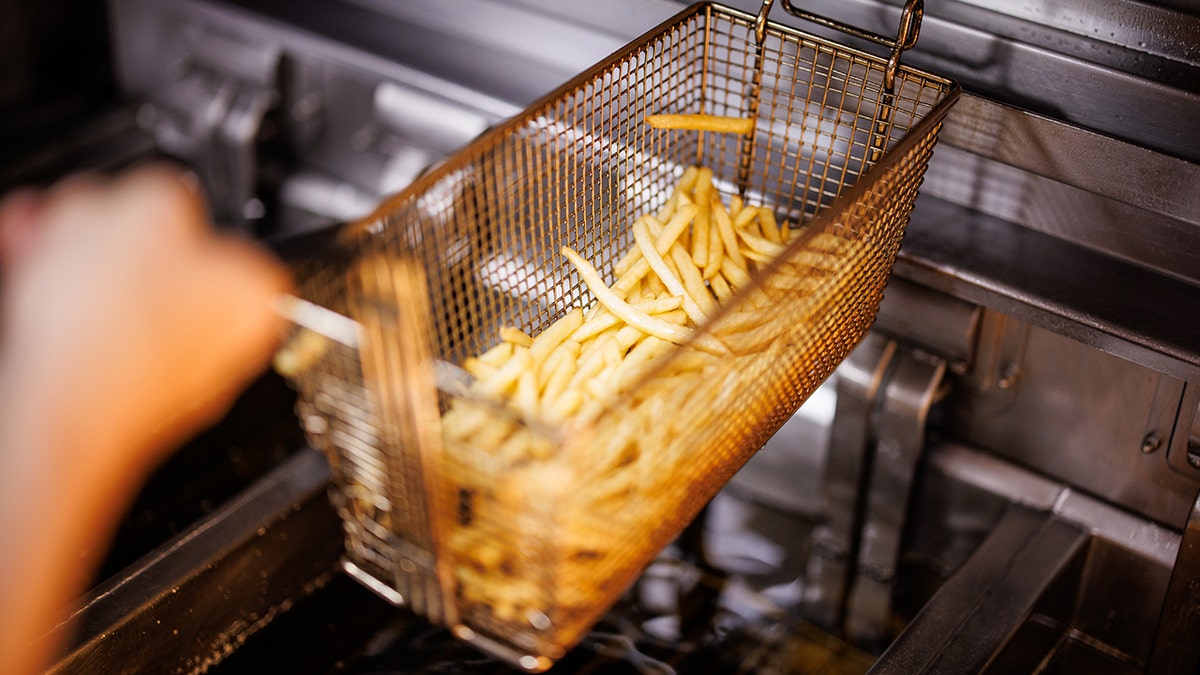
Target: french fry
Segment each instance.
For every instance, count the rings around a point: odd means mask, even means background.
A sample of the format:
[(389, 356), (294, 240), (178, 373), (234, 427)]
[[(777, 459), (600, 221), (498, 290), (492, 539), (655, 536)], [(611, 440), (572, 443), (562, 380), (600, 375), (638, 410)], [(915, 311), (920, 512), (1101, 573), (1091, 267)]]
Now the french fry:
[(515, 384), (523, 371), (527, 369), (530, 361), (528, 349), (514, 349), (513, 356), (489, 378), (479, 381), (478, 390), (485, 395), (493, 397), (500, 397)]
[(724, 257), (724, 247), (722, 241), (720, 232), (717, 226), (712, 224), (710, 215), (708, 254), (702, 273), (703, 278), (707, 280), (711, 279), (719, 273), (721, 264)]
[[(784, 246), (780, 243), (772, 241), (764, 237), (753, 234), (745, 230), (738, 230), (737, 234), (748, 247), (751, 251), (765, 257), (765, 260), (769, 260), (779, 255), (784, 250)], [(778, 230), (774, 228), (775, 236), (779, 236)]]
[(646, 116), (645, 121), (652, 127), (659, 129), (694, 130), (725, 133), (746, 134), (754, 130), (755, 122), (753, 118), (707, 115), (709, 114), (659, 114)]
[(695, 266), (690, 258), (679, 247), (671, 250), (671, 256), (677, 267), (687, 295), (698, 306), (706, 317), (715, 311), (715, 303), (705, 285), (700, 270)]
[[(478, 448), (505, 469), (497, 475), (466, 470), (451, 474), (469, 515), (447, 539), (463, 600), (490, 608), (492, 620), (528, 624), (530, 613), (548, 606), (585, 613), (595, 601), (596, 565), (621, 560), (632, 547), (618, 527), (590, 516), (638, 498), (640, 513), (660, 513), (688, 487), (663, 481), (688, 464), (688, 436), (697, 433), (677, 411), (702, 405), (718, 411), (734, 404), (746, 410), (745, 390), (733, 385), (740, 375), (730, 362), (753, 364), (779, 358), (811, 328), (781, 309), (783, 300), (816, 293), (853, 245), (841, 237), (821, 235), (755, 285), (753, 275), (784, 251), (793, 231), (778, 223), (773, 211), (730, 196), (726, 207), (708, 168), (692, 166), (683, 171), (670, 196), (655, 213), (643, 215), (631, 223), (629, 248), (614, 266), (611, 286), (593, 265), (568, 246), (560, 251), (590, 291), (591, 301), (569, 311), (532, 337), (514, 328), (501, 329), (499, 344), (462, 364), (475, 378), (466, 397), (452, 399), (442, 418), (443, 436), (455, 448)], [(558, 558), (553, 585), (536, 582), (520, 571), (532, 549), (530, 534), (538, 530), (537, 509), (569, 489), (573, 511), (555, 515), (570, 525), (556, 530)], [(524, 423), (521, 418), (570, 433), (594, 434), (596, 441), (558, 446), (542, 425)], [(503, 400), (518, 414), (505, 417), (473, 396)], [(594, 425), (600, 415), (619, 410), (621, 425)], [(780, 392), (772, 383), (753, 396), (764, 405)], [(719, 306), (736, 298), (738, 303), (709, 325)]]
[(779, 226), (772, 210), (766, 207), (758, 207), (758, 214), (763, 235), (767, 239), (775, 243), (782, 243), (784, 240), (779, 230)]
[[(713, 198), (712, 211), (716, 228), (721, 240), (725, 256), (732, 258), (732, 263), (740, 268), (745, 270), (745, 263), (740, 254), (737, 236), (731, 216), (724, 208), (719, 199)], [(723, 258), (720, 264), (724, 263)]]
[[(627, 304), (606, 286), (593, 266), (568, 247), (563, 247), (562, 252), (576, 268), (581, 277), (600, 303), (604, 305), (610, 312), (647, 333), (678, 344), (687, 340), (689, 331), (681, 327), (667, 323), (638, 310)], [(715, 353), (724, 353), (724, 347), (714, 340), (703, 335), (696, 345)]]
[(566, 314), (532, 340), (529, 346), (533, 367), (536, 368), (545, 361), (548, 355), (564, 340), (573, 334), (583, 323), (583, 312), (582, 308), (576, 308)]
[(696, 323), (702, 323), (707, 316), (700, 308), (693, 298), (688, 295), (683, 283), (669, 267), (656, 248), (655, 243), (651, 240), (648, 226), (643, 220), (639, 220), (633, 227), (635, 242), (653, 271), (657, 274), (664, 284), (669, 292), (682, 300), (683, 307)]
[(529, 348), (533, 343), (533, 339), (522, 331), (513, 327), (505, 326), (500, 328), (499, 335), (502, 341), (509, 343), (516, 346)]

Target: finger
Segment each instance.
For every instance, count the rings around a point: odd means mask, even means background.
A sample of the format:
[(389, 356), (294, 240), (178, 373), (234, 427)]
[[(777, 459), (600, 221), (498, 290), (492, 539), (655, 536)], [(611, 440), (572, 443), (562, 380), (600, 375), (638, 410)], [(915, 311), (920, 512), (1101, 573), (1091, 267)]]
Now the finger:
[(122, 209), (141, 214), (142, 218), (132, 221), (156, 223), (161, 227), (177, 227), (180, 234), (194, 235), (211, 230), (206, 203), (194, 174), (165, 163), (151, 163), (132, 170), (124, 174), (114, 182), (111, 197)]
[(0, 202), (0, 266), (6, 269), (27, 257), (37, 238), (37, 223), (44, 200), (42, 192), (30, 188), (13, 191)]

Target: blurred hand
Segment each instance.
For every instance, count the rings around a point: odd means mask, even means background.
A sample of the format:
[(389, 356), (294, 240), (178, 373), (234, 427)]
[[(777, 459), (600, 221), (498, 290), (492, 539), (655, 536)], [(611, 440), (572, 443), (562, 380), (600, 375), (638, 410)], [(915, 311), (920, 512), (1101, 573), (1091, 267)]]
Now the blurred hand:
[(0, 550), (0, 602), (7, 616), (0, 625), (0, 672), (20, 672), (37, 667), (38, 659), (10, 662), (20, 647), (52, 626), (58, 611), (83, 589), (110, 533), (143, 478), (176, 444), (220, 417), (247, 382), (262, 371), (278, 340), (281, 322), (270, 309), (272, 298), (290, 287), (284, 268), (248, 243), (213, 232), (198, 192), (185, 175), (162, 166), (136, 170), (111, 180), (79, 176), (44, 192), (18, 192), (0, 201)]
[[(0, 206), (0, 264), (3, 268), (0, 357), (22, 384), (53, 400), (57, 422), (88, 426), (92, 440), (120, 439), (116, 449), (143, 470), (158, 459), (158, 452), (220, 416), (247, 381), (261, 370), (278, 339), (279, 319), (269, 310), (272, 297), (288, 288), (287, 275), (277, 263), (248, 244), (211, 231), (200, 197), (184, 175), (163, 167), (144, 168), (109, 182), (87, 177), (76, 178), (43, 194), (18, 194)], [(79, 461), (116, 462), (112, 457), (79, 457)]]

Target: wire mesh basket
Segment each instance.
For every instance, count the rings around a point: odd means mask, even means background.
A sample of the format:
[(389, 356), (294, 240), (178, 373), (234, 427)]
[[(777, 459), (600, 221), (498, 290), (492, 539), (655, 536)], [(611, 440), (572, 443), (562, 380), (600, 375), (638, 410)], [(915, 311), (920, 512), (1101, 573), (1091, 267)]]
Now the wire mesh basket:
[[(946, 79), (895, 65), (888, 60), (725, 7), (704, 3), (693, 6), (467, 147), (345, 232), (356, 254), (299, 270), (303, 299), (345, 321), (342, 330), (320, 329), (329, 339), (313, 365), (293, 376), (300, 395), (299, 413), (313, 444), (328, 455), (336, 484), (331, 496), (346, 526), (347, 570), (364, 584), (524, 668), (542, 671), (579, 640), (655, 556), (846, 357), (871, 325), (941, 123), (959, 90)], [(511, 395), (480, 395), (459, 367), (496, 346), (505, 326), (535, 337), (571, 313), (596, 310), (591, 288), (561, 249), (577, 251), (609, 285), (636, 242), (628, 224), (665, 207), (677, 182), (698, 164), (711, 170), (713, 189), (723, 200), (757, 204), (785, 228), (779, 254), (763, 260), (752, 278), (649, 364), (621, 382), (590, 414), (551, 420), (514, 404)], [(753, 131), (743, 134), (653, 129), (644, 118), (657, 113), (694, 113), (753, 118)]]

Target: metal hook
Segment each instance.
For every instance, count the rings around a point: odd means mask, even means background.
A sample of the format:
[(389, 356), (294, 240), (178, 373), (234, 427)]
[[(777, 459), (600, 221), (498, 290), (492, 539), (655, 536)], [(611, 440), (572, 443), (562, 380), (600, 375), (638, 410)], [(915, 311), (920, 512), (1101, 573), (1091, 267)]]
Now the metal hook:
[[(889, 92), (893, 87), (895, 75), (898, 70), (902, 52), (915, 46), (919, 35), (920, 24), (923, 17), (924, 0), (907, 0), (903, 8), (896, 37), (891, 38), (813, 13), (796, 7), (793, 0), (784, 0), (783, 7), (789, 14), (822, 26), (834, 29), (851, 36), (867, 40), (891, 49), (885, 72), (884, 85)], [(775, 0), (764, 0), (755, 24), (755, 33), (759, 46), (763, 44), (765, 37), (767, 16)]]
[(896, 40), (893, 44), (892, 49), (885, 72), (884, 81), (884, 88), (889, 92), (893, 90), (895, 76), (899, 67), (901, 54), (906, 50), (915, 46), (919, 36), (920, 26), (923, 16), (923, 0), (908, 0), (905, 4), (902, 11)]
[(768, 17), (775, 0), (763, 0), (759, 13), (755, 22), (755, 26), (754, 30), (757, 44), (761, 47), (765, 40)]

